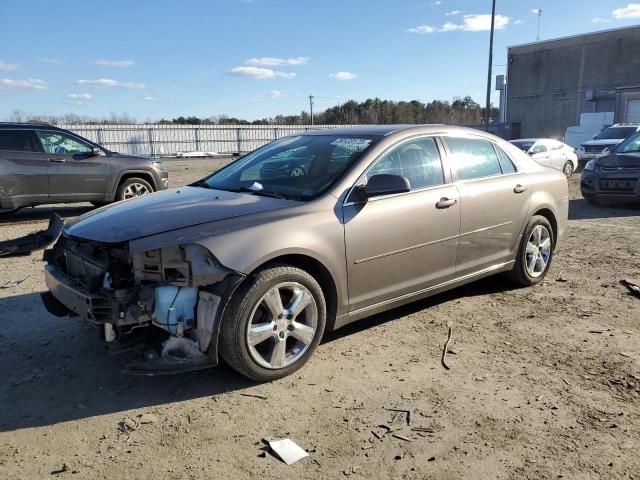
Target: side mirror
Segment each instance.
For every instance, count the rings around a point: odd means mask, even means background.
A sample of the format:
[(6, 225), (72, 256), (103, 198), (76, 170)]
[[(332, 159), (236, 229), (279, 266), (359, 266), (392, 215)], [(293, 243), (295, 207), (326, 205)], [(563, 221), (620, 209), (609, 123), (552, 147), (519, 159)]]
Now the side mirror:
[(364, 196), (368, 198), (373, 197), (392, 194), (409, 192), (411, 189), (409, 181), (406, 177), (398, 175), (384, 174), (379, 174), (371, 177), (363, 189)]
[(103, 150), (99, 148), (95, 147), (93, 147), (92, 151), (93, 155), (98, 156), (104, 156), (105, 154)]

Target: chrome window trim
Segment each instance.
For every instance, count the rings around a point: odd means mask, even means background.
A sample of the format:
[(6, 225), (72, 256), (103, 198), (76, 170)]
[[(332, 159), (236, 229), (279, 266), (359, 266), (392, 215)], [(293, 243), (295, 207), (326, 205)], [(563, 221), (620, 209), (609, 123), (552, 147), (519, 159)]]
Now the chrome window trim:
[[(425, 134), (421, 133), (406, 137), (390, 145), (374, 159), (371, 163), (358, 177), (348, 191), (345, 197), (342, 205), (343, 207), (363, 204), (368, 202), (375, 201), (423, 192), (425, 191), (452, 185), (454, 182), (446, 182), (446, 177), (444, 157), (444, 153), (437, 139), (443, 134), (441, 133), (431, 133)], [(348, 201), (356, 187), (374, 166), (388, 153), (393, 149), (409, 142), (421, 138), (433, 138), (437, 150), (439, 155), (442, 169), (443, 183), (439, 185), (424, 187), (406, 192), (386, 195), (374, 197), (365, 201)]]

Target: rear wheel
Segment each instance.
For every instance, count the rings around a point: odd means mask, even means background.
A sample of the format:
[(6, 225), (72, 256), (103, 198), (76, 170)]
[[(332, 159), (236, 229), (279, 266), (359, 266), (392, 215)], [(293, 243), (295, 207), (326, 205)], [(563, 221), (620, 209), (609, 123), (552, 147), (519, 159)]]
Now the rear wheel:
[(573, 162), (571, 162), (570, 160), (565, 163), (563, 168), (563, 172), (567, 178), (571, 177), (571, 176), (573, 173), (574, 169)]
[(116, 193), (115, 201), (120, 201), (145, 195), (154, 192), (153, 188), (147, 180), (140, 178), (132, 177), (134, 178), (128, 178), (120, 184)]
[(528, 224), (521, 241), (515, 265), (511, 273), (512, 279), (518, 283), (525, 286), (530, 286), (538, 283), (545, 277), (552, 262), (555, 240), (553, 234), (553, 230), (548, 220), (544, 216), (536, 215), (531, 218)]
[(314, 352), (323, 335), (326, 318), (326, 304), (321, 288), (314, 278), (306, 272), (294, 267), (282, 265), (266, 269), (250, 276), (234, 295), (225, 312), (221, 327), (220, 340), (220, 354), (229, 365), (244, 376), (257, 381), (270, 381), (289, 375), (303, 366)]

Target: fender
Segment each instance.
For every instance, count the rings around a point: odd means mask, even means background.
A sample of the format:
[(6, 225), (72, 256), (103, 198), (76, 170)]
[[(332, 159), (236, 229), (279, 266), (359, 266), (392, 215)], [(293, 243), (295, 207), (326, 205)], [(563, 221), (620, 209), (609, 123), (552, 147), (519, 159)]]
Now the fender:
[(156, 177), (151, 169), (146, 170), (144, 169), (134, 169), (132, 170), (125, 170), (119, 171), (115, 177), (110, 189), (109, 196), (109, 201), (113, 201), (115, 197), (117, 190), (123, 176), (133, 174), (143, 174), (145, 177), (150, 176), (151, 178), (151, 184), (156, 192), (158, 188)]

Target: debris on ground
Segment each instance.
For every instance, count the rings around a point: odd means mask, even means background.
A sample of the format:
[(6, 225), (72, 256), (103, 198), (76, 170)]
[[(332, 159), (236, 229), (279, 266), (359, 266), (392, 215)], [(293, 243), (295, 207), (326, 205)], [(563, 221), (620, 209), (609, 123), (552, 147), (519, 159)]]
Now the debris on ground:
[(30, 274), (27, 275), (21, 278), (13, 280), (10, 280), (0, 285), (1, 290), (2, 289), (6, 289), (15, 287), (19, 285), (24, 282), (27, 278), (29, 278)]
[(623, 285), (628, 289), (631, 294), (639, 298), (640, 298), (640, 286), (637, 284), (627, 279), (623, 279), (619, 282)]
[(452, 327), (450, 323), (448, 326), (448, 336), (443, 348), (441, 360), (442, 365), (445, 369), (449, 370), (450, 368), (446, 361), (446, 357), (448, 350), (448, 346), (450, 341), (452, 337)]
[(63, 473), (64, 473), (70, 470), (69, 466), (65, 463), (63, 463), (61, 468), (57, 470), (51, 471), (51, 475), (57, 475)]
[(308, 453), (294, 442), (288, 438), (286, 439), (268, 441), (268, 445), (275, 455), (288, 465), (290, 465), (303, 458), (308, 456)]
[(150, 424), (157, 423), (158, 421), (158, 417), (152, 414), (143, 414), (138, 416), (138, 422), (141, 424)]
[(255, 398), (257, 398), (262, 400), (266, 400), (269, 398), (266, 396), (257, 394), (243, 393), (239, 393), (240, 396)]

